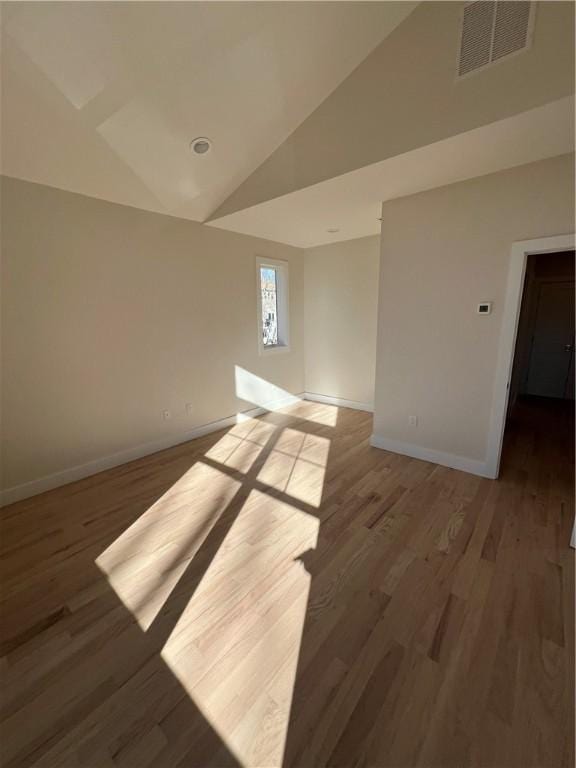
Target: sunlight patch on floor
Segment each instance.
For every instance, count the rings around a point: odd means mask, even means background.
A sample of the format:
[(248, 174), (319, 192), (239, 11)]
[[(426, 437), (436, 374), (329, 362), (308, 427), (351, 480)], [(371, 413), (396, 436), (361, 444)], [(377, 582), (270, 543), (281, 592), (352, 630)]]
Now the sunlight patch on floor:
[(247, 438), (244, 439), (228, 433), (206, 452), (205, 456), (214, 461), (243, 473), (247, 473), (262, 451), (263, 445), (257, 443)]
[(139, 518), (96, 559), (96, 563), (126, 607), (135, 617), (142, 629), (148, 628), (215, 524), (239, 489), (240, 483), (214, 468), (198, 462), (166, 493)]
[[(221, 739), (243, 766), (281, 765), (290, 717), (290, 710), (311, 583), (302, 556), (316, 547), (320, 523), (313, 510), (320, 506), (331, 441), (326, 437), (283, 425), (282, 414), (269, 414), (261, 419), (249, 419), (237, 424), (213, 444), (181, 478), (127, 530), (97, 558), (97, 563), (120, 599), (159, 648), (162, 658)], [(306, 407), (306, 413), (323, 413), (326, 405)]]
[(319, 507), (322, 498), (325, 470), (330, 444), (330, 439), (308, 434), (291, 429), (285, 429), (268, 456), (257, 478), (261, 482), (313, 507)]
[(221, 738), (245, 766), (281, 765), (310, 586), (310, 577), (298, 557), (316, 545), (319, 526), (318, 519), (262, 492), (253, 490), (162, 651), (162, 657)]
[(329, 427), (335, 427), (337, 423), (338, 419), (339, 410), (337, 406), (312, 402), (304, 400), (290, 408), (290, 416), (312, 422)]
[(248, 439), (252, 442), (262, 446), (266, 444), (269, 440), (276, 432), (278, 428), (274, 423), (264, 421), (263, 417), (255, 418), (240, 414), (238, 423), (231, 428), (227, 434), (241, 439)]

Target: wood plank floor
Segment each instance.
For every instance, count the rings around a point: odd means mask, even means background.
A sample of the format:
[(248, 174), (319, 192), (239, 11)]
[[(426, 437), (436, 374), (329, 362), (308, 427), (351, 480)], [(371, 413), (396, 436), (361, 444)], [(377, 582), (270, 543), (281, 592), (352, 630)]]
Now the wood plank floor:
[(283, 412), (267, 415), (11, 506), (2, 510), (2, 765), (65, 768), (197, 768), (207, 766), (307, 766), (568, 768), (574, 765), (574, 554), (568, 545), (573, 516), (573, 414), (535, 403), (520, 406), (507, 434), (501, 480), (491, 481), (369, 447), (370, 414), (303, 402)]

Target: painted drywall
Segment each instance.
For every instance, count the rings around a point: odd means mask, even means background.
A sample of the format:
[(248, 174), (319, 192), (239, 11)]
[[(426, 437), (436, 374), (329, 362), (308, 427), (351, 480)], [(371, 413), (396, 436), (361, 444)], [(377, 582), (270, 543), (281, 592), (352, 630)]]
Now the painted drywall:
[(215, 212), (214, 219), (334, 177), (526, 111), (574, 93), (574, 4), (570, 2), (537, 2), (533, 42), (530, 49), (460, 80), (456, 76), (463, 2), (422, 2), (292, 134)]
[(305, 386), (307, 392), (356, 402), (368, 406), (373, 406), (374, 392), (378, 294), (379, 235), (312, 248), (306, 251), (304, 264), (305, 278)]
[[(2, 57), (1, 117), (2, 121), (2, 174), (141, 208), (202, 221), (257, 167), (417, 4), (413, 2), (301, 2), (77, 2), (3, 3), (0, 29)], [(189, 152), (189, 143), (199, 132), (213, 139), (214, 151), (200, 159)]]
[[(211, 222), (212, 226), (305, 248), (378, 234), (380, 230), (379, 213), (382, 202), (564, 154), (573, 152), (575, 147), (574, 97), (571, 96), (404, 153), (233, 213)], [(340, 230), (335, 234), (329, 232), (335, 222)]]
[[(298, 249), (210, 228), (195, 223), (4, 177), (2, 181), (2, 408), (3, 488), (9, 488), (153, 441), (161, 440), (251, 407), (285, 392), (298, 393), (304, 390), (303, 315), (303, 253)], [(289, 264), (291, 337), (291, 352), (265, 356), (257, 353), (256, 256), (286, 260)], [(171, 419), (163, 420), (163, 410), (171, 411)]]
[[(374, 432), (376, 444), (405, 446), (407, 453), (463, 457), (473, 467), (485, 461), (503, 305), (512, 242), (573, 232), (574, 204), (573, 155), (567, 155), (388, 202), (383, 205), (381, 245)], [(484, 316), (476, 313), (478, 302), (493, 301), (492, 314)], [(417, 416), (417, 425), (409, 425), (409, 416)]]

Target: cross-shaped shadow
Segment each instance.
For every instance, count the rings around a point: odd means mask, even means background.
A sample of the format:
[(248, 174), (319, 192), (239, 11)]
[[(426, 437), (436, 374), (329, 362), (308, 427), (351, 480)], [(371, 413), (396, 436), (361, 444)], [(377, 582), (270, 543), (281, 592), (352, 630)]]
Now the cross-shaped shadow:
[[(301, 497), (287, 491), (295, 468), (299, 462), (308, 462), (300, 456), (304, 443), (311, 436), (330, 442), (335, 430), (330, 426), (300, 418), (292, 412), (287, 415), (277, 412), (270, 412), (256, 423), (272, 425), (273, 429), (264, 441), (258, 440), (255, 444), (258, 450), (256, 457), (246, 471), (241, 471), (223, 460), (211, 459), (210, 450), (197, 460), (239, 484), (234, 496), (212, 526), (167, 599), (147, 630), (146, 634), (156, 648), (163, 648), (168, 641), (177, 623), (189, 604), (251, 494), (256, 492), (315, 518), (321, 517), (321, 488), (316, 488), (318, 505), (309, 503)], [(284, 457), (292, 462), (292, 467), (283, 481), (275, 487), (264, 480), (266, 466), (271, 458)], [(214, 739), (211, 744), (212, 754), (207, 754), (206, 744), (210, 744), (210, 739), (205, 734), (203, 743), (198, 745), (204, 755), (203, 762), (188, 764), (197, 768), (213, 765), (226, 765), (221, 746)], [(302, 433), (302, 442), (299, 449), (292, 451), (286, 457), (279, 443), (286, 430)], [(312, 549), (298, 554), (297, 558), (309, 572), (313, 571), (316, 552)], [(329, 449), (324, 461), (317, 465), (323, 475), (330, 465)], [(241, 441), (243, 445), (250, 442), (249, 431)], [(310, 594), (312, 605), (315, 601), (313, 582)], [(306, 644), (306, 626), (303, 630), (302, 643)], [(192, 540), (184, 544), (183, 549), (194, 544)], [(295, 690), (296, 699), (301, 699), (302, 694)], [(290, 733), (285, 743), (290, 744)], [(283, 728), (289, 728), (286, 721)]]
[[(86, 675), (79, 685), (80, 704), (71, 708), (70, 716), (51, 725), (51, 720), (33, 722), (27, 733), (25, 749), (18, 751), (16, 735), (12, 746), (9, 737), (4, 766), (47, 764), (70, 753), (80, 766), (108, 765), (106, 761), (140, 768), (149, 750), (155, 755), (153, 764), (159, 768), (198, 768), (238, 766), (242, 763), (227, 744), (229, 734), (210, 719), (185, 678), (180, 682), (161, 654), (252, 493), (332, 524), (335, 510), (322, 499), (320, 474), (325, 474), (331, 499), (337, 497), (342, 484), (337, 464), (332, 465), (331, 448), (317, 465), (303, 454), (307, 439), (318, 438), (325, 442), (346, 438), (340, 422), (338, 431), (331, 426), (306, 419), (306, 412), (293, 409), (287, 414), (269, 413), (254, 423), (268, 425), (269, 435), (255, 442), (255, 458), (248, 468), (239, 468), (210, 449), (223, 439), (222, 432), (204, 439), (202, 454), (195, 450), (193, 464), (186, 460), (185, 447), (178, 462), (171, 458), (179, 449), (167, 452), (165, 477), (167, 494), (192, 467), (205, 466), (238, 485), (225, 506), (215, 502), (213, 514), (185, 540), (178, 538), (178, 559), (190, 557), (164, 603), (147, 626), (140, 626), (107, 583), (101, 588), (103, 573), (90, 588), (97, 595), (93, 607), (89, 602), (86, 619), (65, 607), (54, 613), (54, 623), (62, 621), (70, 633), (94, 632), (101, 624), (103, 633), (92, 656), (85, 656)], [(286, 744), (286, 765), (298, 756), (303, 724), (298, 719), (299, 704), (309, 695), (309, 685), (297, 670), (294, 688), (293, 704)], [(318, 602), (324, 598), (312, 578), (299, 655), (309, 663), (307, 630), (318, 622)], [(291, 481), (299, 461), (320, 473), (311, 484), (317, 495), (311, 504)], [(293, 464), (281, 483), (267, 483), (267, 462), (279, 458)], [(316, 565), (330, 548), (326, 543), (322, 551), (308, 550), (294, 555), (313, 576)], [(56, 712), (72, 673), (66, 668), (49, 692), (55, 697), (50, 710)], [(301, 447), (285, 454), (281, 442), (287, 431), (302, 434)], [(130, 515), (135, 523), (151, 506), (146, 494)], [(126, 528), (129, 517), (116, 524), (112, 515), (106, 521), (116, 532), (111, 547)], [(135, 464), (133, 484), (146, 481), (145, 466)], [(62, 516), (76, 511), (74, 494), (62, 510)], [(102, 524), (102, 511), (84, 522), (85, 526)], [(136, 551), (125, 556), (138, 558), (142, 553), (137, 536), (132, 543)], [(79, 562), (88, 561), (94, 549), (77, 554)], [(10, 649), (16, 648), (29, 637), (16, 637)], [(241, 442), (250, 442), (250, 431), (245, 431)], [(266, 502), (260, 508), (266, 525)], [(121, 548), (116, 559), (122, 565), (123, 556)], [(99, 552), (107, 541), (100, 537)], [(114, 708), (121, 712), (119, 718), (112, 715)], [(97, 483), (93, 487), (94, 497), (99, 493)], [(79, 664), (84, 651), (78, 649)], [(141, 602), (147, 601), (145, 590)], [(110, 514), (118, 514), (117, 507)]]
[[(318, 516), (318, 508), (262, 481), (258, 478), (270, 456), (274, 453), (283, 429), (289, 426), (294, 429), (296, 421), (300, 430), (308, 434), (324, 434), (331, 428), (275, 413), (270, 413), (265, 418), (266, 423), (275, 424), (275, 429), (268, 438), (248, 471), (242, 472), (221, 462), (204, 455), (199, 461), (215, 469), (239, 483), (238, 489), (226, 508), (213, 525), (153, 622), (147, 631), (154, 640), (157, 645), (163, 646), (167, 641), (182, 613), (194, 595), (201, 581), (253, 490), (258, 491), (301, 511), (314, 516)], [(182, 548), (192, 545), (192, 540)], [(294, 456), (296, 462), (299, 456)]]

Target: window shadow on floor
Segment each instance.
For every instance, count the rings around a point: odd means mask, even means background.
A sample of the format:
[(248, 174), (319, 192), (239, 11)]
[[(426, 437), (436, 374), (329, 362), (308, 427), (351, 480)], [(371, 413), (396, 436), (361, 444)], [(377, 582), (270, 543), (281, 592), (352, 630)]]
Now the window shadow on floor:
[[(264, 483), (258, 477), (285, 426), (296, 426), (305, 434), (327, 434), (332, 427), (272, 412), (263, 419), (275, 428), (250, 470), (243, 473), (206, 456), (226, 433), (217, 433), (80, 482), (6, 509), (3, 514), (4, 626), (2, 653), (6, 660), (6, 687), (3, 699), (4, 734), (3, 766), (23, 765), (142, 766), (235, 766), (241, 764), (226, 742), (226, 734), (220, 734), (162, 657), (162, 652), (250, 494), (256, 489), (307, 514), (318, 515), (318, 508)], [(239, 487), (212, 524), (152, 621), (144, 630), (133, 613), (128, 611), (95, 561), (161, 499), (198, 463), (215, 468), (238, 483)], [(28, 510), (55, 534), (46, 547), (46, 529), (38, 530), (38, 546), (17, 545), (18, 533), (28, 531)], [(115, 502), (130, 487), (137, 489), (128, 505)], [(43, 599), (38, 599), (39, 583), (49, 583)], [(31, 668), (24, 683), (18, 670)], [(20, 584), (24, 575), (30, 586), (22, 592)], [(126, 549), (126, 558), (135, 556), (133, 550)]]

